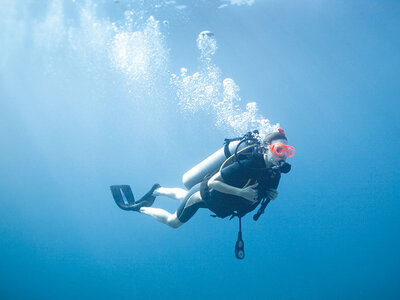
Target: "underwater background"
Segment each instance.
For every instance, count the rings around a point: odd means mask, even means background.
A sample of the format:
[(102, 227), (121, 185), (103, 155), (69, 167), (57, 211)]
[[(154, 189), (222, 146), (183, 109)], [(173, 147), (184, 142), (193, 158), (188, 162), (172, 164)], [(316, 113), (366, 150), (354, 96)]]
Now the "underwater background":
[[(189, 1), (0, 0), (0, 299), (400, 299), (400, 249), (400, 157), (400, 1), (341, 1), (211, 0)], [(290, 144), (296, 148), (296, 155), (287, 161), (294, 166), (289, 174), (282, 176), (277, 200), (270, 203), (260, 221), (254, 222), (251, 213), (242, 220), (246, 258), (240, 262), (233, 255), (237, 233), (237, 220), (211, 218), (208, 210), (202, 209), (185, 225), (175, 231), (147, 216), (120, 210), (113, 201), (109, 188), (111, 184), (130, 184), (136, 197), (142, 196), (156, 182), (168, 187), (182, 187), (182, 174), (221, 147), (225, 138), (238, 136), (257, 128), (266, 133), (277, 128), (278, 124), (286, 131)], [(178, 201), (159, 197), (153, 205), (174, 212)]]

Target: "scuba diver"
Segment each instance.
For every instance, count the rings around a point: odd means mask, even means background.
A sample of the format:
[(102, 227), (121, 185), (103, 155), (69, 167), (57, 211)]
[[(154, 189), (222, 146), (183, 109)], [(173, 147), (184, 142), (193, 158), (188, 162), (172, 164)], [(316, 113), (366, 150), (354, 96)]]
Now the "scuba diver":
[[(284, 131), (280, 127), (277, 132), (270, 133), (262, 140), (257, 130), (250, 132), (239, 138), (225, 139), (225, 146), (184, 174), (183, 182), (187, 189), (163, 187), (156, 183), (140, 200), (136, 201), (129, 185), (115, 185), (110, 188), (116, 203), (121, 209), (134, 211), (151, 216), (156, 220), (173, 228), (177, 228), (189, 221), (199, 208), (207, 208), (213, 212), (215, 217), (224, 218), (228, 216), (239, 218), (239, 231), (234, 253), (238, 259), (244, 258), (244, 246), (241, 229), (241, 217), (254, 210), (260, 203), (260, 208), (253, 218), (256, 222), (264, 211), (269, 202), (278, 196), (277, 188), (281, 177), (281, 173), (288, 173), (292, 167), (285, 160), (294, 155), (295, 149), (289, 145)], [(181, 201), (178, 209), (173, 213), (152, 206), (157, 196), (164, 196)]]

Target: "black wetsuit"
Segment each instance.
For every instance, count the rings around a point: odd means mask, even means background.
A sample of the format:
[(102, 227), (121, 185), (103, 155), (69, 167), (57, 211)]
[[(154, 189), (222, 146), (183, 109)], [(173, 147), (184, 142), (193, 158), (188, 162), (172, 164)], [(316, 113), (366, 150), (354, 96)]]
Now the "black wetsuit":
[(203, 201), (202, 197), (192, 197), (193, 194), (200, 191), (200, 189), (201, 183), (197, 183), (194, 187), (191, 188), (185, 198), (182, 202), (177, 210), (177, 216), (180, 222), (184, 223), (188, 221), (197, 211), (200, 208), (206, 208), (207, 206), (205, 202)]
[[(241, 197), (219, 192), (213, 189), (209, 189), (207, 183), (210, 177), (204, 179), (202, 183), (195, 186), (190, 190), (178, 209), (177, 214), (178, 218), (182, 223), (186, 222), (196, 213), (199, 208), (208, 208), (219, 217), (224, 218), (231, 215), (236, 212), (239, 216), (243, 216), (247, 213), (255, 209), (262, 199), (266, 197), (266, 191), (270, 188), (277, 188), (280, 180), (280, 173), (265, 169), (265, 163), (262, 155), (257, 156), (245, 157), (241, 158), (241, 165), (237, 162), (221, 170), (221, 176), (226, 184), (239, 188), (259, 183), (257, 187), (258, 193), (258, 201), (253, 203)], [(190, 197), (198, 191), (201, 193), (201, 197)]]

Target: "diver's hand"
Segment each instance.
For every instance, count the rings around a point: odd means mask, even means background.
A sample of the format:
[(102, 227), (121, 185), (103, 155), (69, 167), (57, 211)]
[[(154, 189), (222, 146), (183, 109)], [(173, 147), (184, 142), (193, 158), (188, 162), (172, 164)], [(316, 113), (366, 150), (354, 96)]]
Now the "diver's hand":
[(268, 198), (272, 200), (275, 200), (277, 197), (279, 193), (278, 192), (276, 189), (271, 188), (266, 191), (267, 195)]
[(258, 193), (257, 189), (258, 183), (255, 184), (242, 189), (239, 196), (253, 203), (257, 201), (258, 199)]

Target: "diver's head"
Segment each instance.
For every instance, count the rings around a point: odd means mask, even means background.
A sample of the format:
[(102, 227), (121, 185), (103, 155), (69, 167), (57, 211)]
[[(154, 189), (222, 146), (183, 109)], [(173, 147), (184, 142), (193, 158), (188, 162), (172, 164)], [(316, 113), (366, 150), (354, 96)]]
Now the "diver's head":
[(268, 166), (274, 165), (276, 166), (282, 164), (280, 163), (285, 162), (287, 157), (291, 157), (294, 155), (295, 149), (288, 145), (287, 139), (284, 130), (279, 127), (278, 132), (274, 132), (266, 136), (264, 140), (264, 146), (265, 148), (264, 159)]

